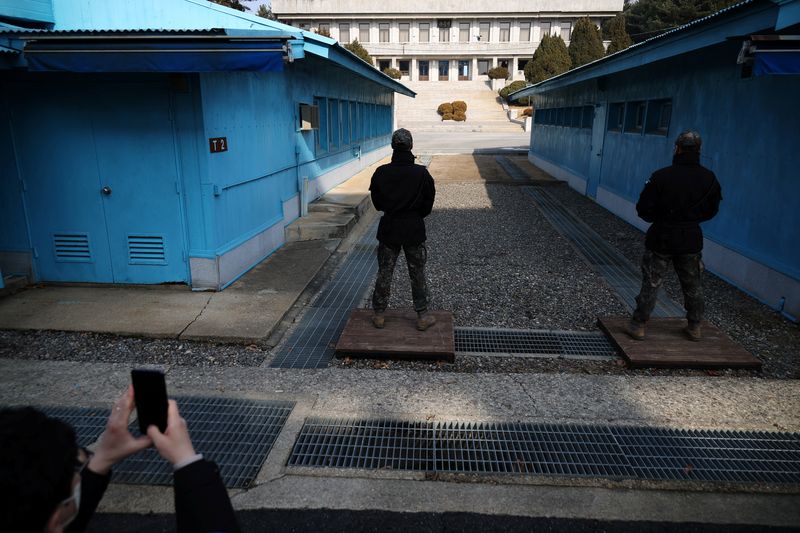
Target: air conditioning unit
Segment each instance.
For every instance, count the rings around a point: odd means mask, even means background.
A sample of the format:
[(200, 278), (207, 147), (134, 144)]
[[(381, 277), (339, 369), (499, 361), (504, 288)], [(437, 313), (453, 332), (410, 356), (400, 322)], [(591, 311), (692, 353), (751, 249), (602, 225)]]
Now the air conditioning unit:
[(319, 129), (319, 107), (315, 105), (304, 104), (300, 104), (299, 107), (300, 130), (305, 131)]

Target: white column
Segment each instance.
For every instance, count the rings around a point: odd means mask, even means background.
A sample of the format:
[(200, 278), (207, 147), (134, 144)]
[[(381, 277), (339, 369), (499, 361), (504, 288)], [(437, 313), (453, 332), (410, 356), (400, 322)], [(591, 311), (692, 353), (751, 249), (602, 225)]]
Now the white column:
[(474, 56), (471, 60), (471, 66), (470, 77), (473, 81), (474, 80), (478, 79), (477, 66), (478, 58)]
[(412, 57), (410, 60), (410, 67), (409, 65), (410, 70), (409, 73), (411, 81), (418, 81), (418, 68), (417, 59)]

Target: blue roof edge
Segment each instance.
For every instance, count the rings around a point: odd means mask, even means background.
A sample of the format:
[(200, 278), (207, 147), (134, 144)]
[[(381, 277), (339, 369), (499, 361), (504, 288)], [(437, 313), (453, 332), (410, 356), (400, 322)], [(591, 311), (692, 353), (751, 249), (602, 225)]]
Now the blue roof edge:
[(800, 0), (746, 0), (653, 37), (608, 56), (596, 60), (512, 93), (507, 97), (511, 100), (543, 93), (551, 90), (637, 67), (650, 62), (674, 56), (725, 41), (726, 37), (715, 39), (711, 42), (698, 42), (692, 46), (674, 50), (663, 50), (661, 55), (644, 62), (641, 57), (661, 47), (667, 47), (683, 40), (695, 36), (708, 26), (732, 23), (742, 17), (754, 17), (752, 30), (763, 29), (756, 25), (765, 23), (774, 27), (778, 12), (783, 6), (800, 2)]

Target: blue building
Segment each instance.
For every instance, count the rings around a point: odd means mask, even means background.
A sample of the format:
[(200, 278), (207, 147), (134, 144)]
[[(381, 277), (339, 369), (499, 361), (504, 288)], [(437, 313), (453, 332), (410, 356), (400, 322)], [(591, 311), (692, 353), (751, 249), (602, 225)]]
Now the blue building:
[(283, 244), (285, 227), (300, 215), (303, 202), (310, 201), (390, 153), (394, 93), (415, 94), (370, 66), (328, 38), (200, 0), (0, 0), (0, 272), (26, 274), (34, 281), (154, 284), (179, 281), (201, 289), (222, 289)]
[(528, 159), (642, 230), (647, 225), (636, 216), (635, 204), (646, 180), (654, 170), (670, 164), (675, 136), (684, 129), (697, 129), (703, 137), (702, 164), (715, 172), (722, 185), (724, 198), (718, 217), (703, 225), (705, 235), (704, 260), (709, 270), (796, 320), (800, 314), (800, 93), (800, 0), (749, 0), (518, 92), (513, 97), (533, 96), (535, 113)]

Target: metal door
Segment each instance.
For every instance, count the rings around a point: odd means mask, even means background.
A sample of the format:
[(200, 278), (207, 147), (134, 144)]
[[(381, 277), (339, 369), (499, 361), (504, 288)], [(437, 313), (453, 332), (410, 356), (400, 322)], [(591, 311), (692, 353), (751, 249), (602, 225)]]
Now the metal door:
[(99, 175), (102, 186), (113, 274), (115, 283), (159, 283), (188, 280), (188, 270), (185, 252), (180, 182), (177, 163), (168, 89), (164, 84), (102, 85), (95, 101), (93, 116)]
[(606, 112), (607, 108), (606, 104), (596, 104), (594, 110), (594, 115), (592, 137), (592, 142), (590, 150), (590, 156), (589, 173), (586, 194), (595, 199), (600, 180), (602, 168), (602, 160), (604, 141), (606, 129)]
[(16, 154), (23, 185), (26, 212), (32, 244), (36, 279), (43, 281), (108, 282), (113, 280), (101, 188), (96, 163), (92, 125), (88, 109), (77, 104), (75, 96), (69, 87), (61, 87), (59, 91), (46, 91), (33, 86), (17, 86), (13, 94), (12, 123)]

